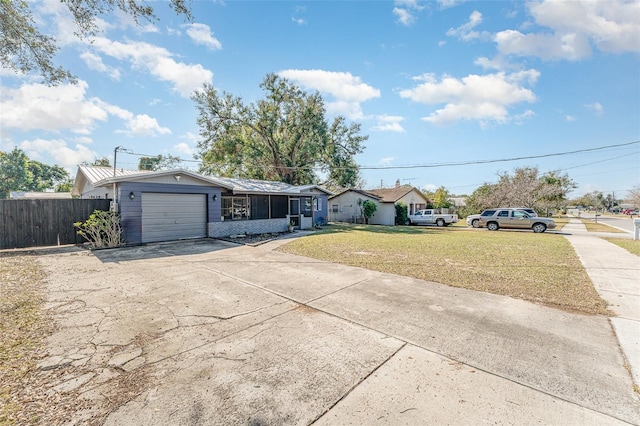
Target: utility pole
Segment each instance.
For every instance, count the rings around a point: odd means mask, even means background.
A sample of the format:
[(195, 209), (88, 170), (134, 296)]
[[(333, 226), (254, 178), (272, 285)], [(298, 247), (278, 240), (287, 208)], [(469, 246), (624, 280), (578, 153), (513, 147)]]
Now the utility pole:
[[(117, 160), (117, 152), (122, 151), (127, 152), (131, 152), (122, 146), (118, 146), (114, 148), (113, 176), (114, 179), (116, 176)], [(115, 212), (118, 210), (117, 206), (116, 187), (115, 179), (114, 181), (113, 184), (113, 193), (112, 197), (111, 210)]]

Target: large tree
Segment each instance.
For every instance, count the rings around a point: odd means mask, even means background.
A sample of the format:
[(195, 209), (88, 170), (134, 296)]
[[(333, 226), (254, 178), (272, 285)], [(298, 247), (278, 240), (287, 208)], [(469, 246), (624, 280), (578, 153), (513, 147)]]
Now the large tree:
[(640, 185), (635, 185), (632, 189), (628, 191), (627, 198), (627, 202), (634, 205), (635, 208), (640, 208)]
[(138, 165), (138, 170), (147, 170), (152, 171), (174, 169), (180, 164), (182, 160), (178, 157), (177, 157), (170, 154), (166, 155), (160, 155), (152, 157), (140, 157)]
[(324, 172), (328, 177), (330, 183), (344, 187), (352, 186), (359, 181), (359, 168), (353, 157), (364, 149), (362, 143), (369, 137), (360, 135), (360, 125), (356, 123), (347, 124), (345, 118), (338, 115), (330, 125), (326, 119), (323, 99), (318, 92), (308, 93), (275, 74), (268, 74), (260, 86), (266, 93), (266, 97), (254, 104), (244, 104), (242, 99), (227, 93), (219, 94), (210, 84), (205, 84), (204, 89), (192, 96), (199, 112), (200, 140), (198, 158), (202, 160), (200, 172), (229, 177), (250, 178), (280, 181), (295, 185), (319, 182), (319, 172)]
[[(0, 66), (25, 74), (36, 72), (42, 76), (45, 84), (56, 85), (66, 81), (75, 82), (75, 78), (70, 71), (55, 65), (54, 58), (59, 48), (54, 37), (42, 33), (36, 24), (31, 9), (32, 4), (26, 0), (0, 0)], [(92, 37), (97, 34), (99, 27), (97, 19), (117, 10), (131, 16), (135, 22), (156, 20), (153, 7), (143, 0), (61, 0), (67, 7), (71, 13), (75, 24), (74, 34), (80, 38)], [(184, 0), (170, 0), (170, 6), (179, 14), (183, 14), (189, 21), (191, 18), (190, 10)]]
[(24, 152), (16, 147), (10, 152), (0, 152), (0, 198), (8, 198), (11, 191), (43, 191), (49, 189), (56, 189), (58, 185), (65, 182), (69, 179), (69, 175), (67, 171), (58, 165), (51, 166), (34, 160), (30, 160)]
[(521, 167), (514, 170), (512, 174), (508, 172), (498, 173), (499, 181), (494, 184), (483, 184), (468, 198), (467, 203), (469, 207), (473, 206), (476, 213), (486, 208), (501, 207), (527, 207), (542, 211), (552, 208), (559, 208), (565, 203), (569, 192), (577, 186), (566, 174), (562, 175), (552, 172), (541, 175), (537, 167)]

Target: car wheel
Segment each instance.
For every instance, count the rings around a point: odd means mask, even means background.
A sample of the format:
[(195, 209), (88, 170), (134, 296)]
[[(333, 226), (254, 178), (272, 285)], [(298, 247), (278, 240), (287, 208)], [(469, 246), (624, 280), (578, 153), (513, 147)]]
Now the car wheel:
[(478, 219), (474, 219), (471, 224), (473, 228), (478, 228), (479, 226), (479, 221)]
[(547, 226), (541, 223), (535, 223), (532, 228), (535, 233), (540, 233), (545, 232)]
[(490, 231), (495, 231), (499, 229), (499, 227), (498, 223), (494, 222), (489, 222), (487, 225), (487, 229)]
[(443, 227), (445, 224), (444, 220), (442, 219), (437, 219), (436, 224), (439, 227)]
[(408, 220), (407, 218), (406, 225), (410, 226), (414, 224), (412, 222), (409, 218)]

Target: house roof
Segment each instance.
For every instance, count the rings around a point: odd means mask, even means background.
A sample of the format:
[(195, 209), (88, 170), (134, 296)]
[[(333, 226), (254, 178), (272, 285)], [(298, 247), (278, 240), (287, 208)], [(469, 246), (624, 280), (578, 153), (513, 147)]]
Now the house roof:
[(216, 180), (224, 183), (230, 187), (234, 193), (271, 193), (294, 194), (303, 194), (308, 193), (315, 189), (329, 194), (333, 194), (330, 191), (317, 185), (309, 185), (295, 186), (282, 182), (248, 179), (217, 177)]
[(328, 198), (331, 199), (337, 197), (344, 194), (348, 192), (351, 192), (359, 194), (367, 197), (372, 198), (378, 201), (384, 202), (385, 201), (381, 199), (381, 197), (377, 195), (367, 191), (359, 189), (355, 189), (351, 188), (353, 189), (346, 189), (337, 194), (334, 195)]
[(113, 168), (92, 166), (79, 166), (72, 193), (78, 196), (87, 181), (95, 187), (106, 186), (119, 182), (128, 182), (169, 175), (186, 175), (214, 186), (221, 187), (236, 193), (254, 193), (307, 194), (315, 189), (328, 194), (333, 194), (326, 189), (316, 185), (310, 185), (296, 186), (281, 182), (267, 181), (260, 180), (217, 177), (210, 177), (182, 169), (154, 171), (148, 171), (116, 169), (115, 177)]
[(182, 169), (170, 169), (172, 170), (149, 171), (137, 171), (137, 173), (132, 173), (113, 176), (103, 179), (95, 183), (95, 186), (103, 186), (119, 182), (126, 182), (147, 179), (152, 177), (156, 177), (182, 175), (189, 176), (195, 179), (227, 189), (232, 189), (232, 187), (219, 179), (206, 176)]
[(429, 201), (425, 195), (419, 190), (412, 186), (398, 186), (400, 187), (373, 189), (367, 191), (380, 197), (383, 202), (396, 202), (411, 192), (414, 191), (420, 196), (427, 202)]

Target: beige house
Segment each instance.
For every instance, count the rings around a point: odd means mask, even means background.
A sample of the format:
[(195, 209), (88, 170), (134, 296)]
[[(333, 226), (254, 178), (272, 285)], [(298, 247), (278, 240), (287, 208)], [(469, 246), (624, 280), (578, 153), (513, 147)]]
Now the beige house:
[(395, 225), (395, 203), (402, 201), (407, 205), (409, 214), (413, 214), (418, 210), (426, 208), (428, 200), (424, 194), (413, 186), (400, 186), (393, 188), (387, 188), (366, 190), (350, 189), (344, 191), (334, 196), (329, 197), (328, 202), (329, 211), (328, 216), (330, 221), (356, 223), (363, 223), (364, 220), (361, 208), (362, 203), (366, 200), (373, 201), (377, 207), (376, 211), (369, 221), (370, 224), (387, 225)]

